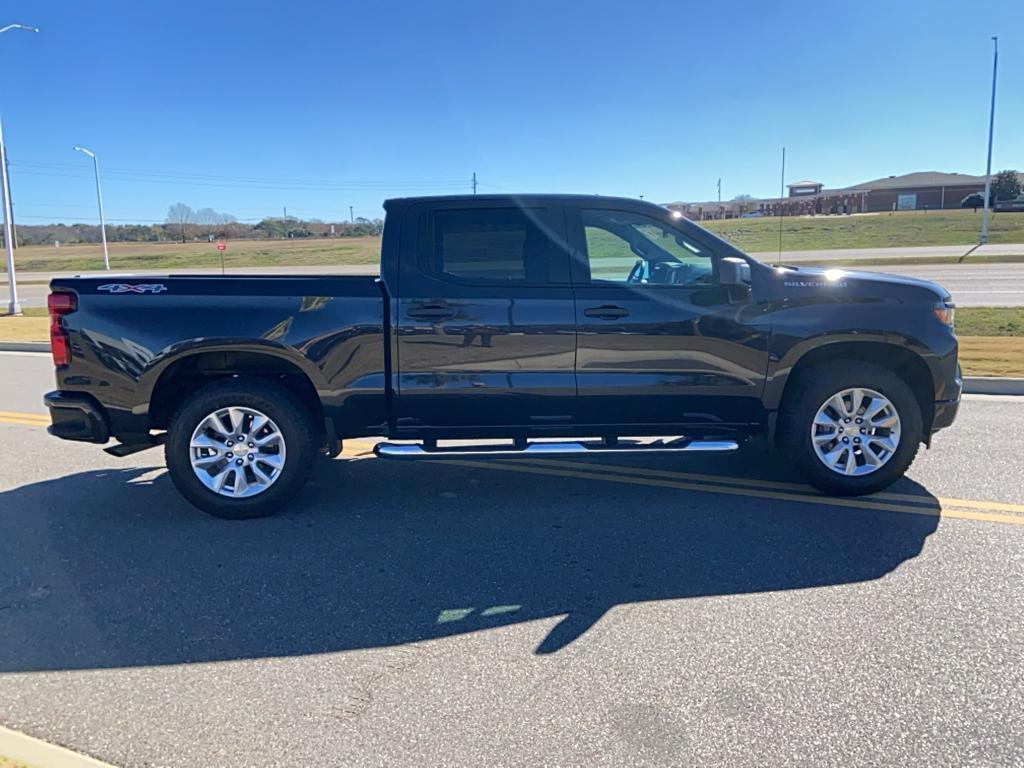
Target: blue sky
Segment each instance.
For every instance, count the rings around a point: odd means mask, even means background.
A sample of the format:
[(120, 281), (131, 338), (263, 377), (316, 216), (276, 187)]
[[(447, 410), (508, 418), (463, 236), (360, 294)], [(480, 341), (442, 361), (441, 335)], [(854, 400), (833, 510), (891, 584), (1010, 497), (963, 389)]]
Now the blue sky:
[(1000, 35), (1000, 71), (994, 168), (1024, 168), (1024, 6), (1022, 0), (881, 2), (562, 2), (558, 0), (389, 2), (142, 1), (97, 3), (17, 0), (0, 5), (0, 27), (14, 21), (39, 26), (39, 35), (13, 31), (0, 36), (0, 103), (11, 163), (17, 221), (96, 221), (90, 164), (70, 147), (81, 143), (99, 153), (108, 220), (161, 221), (173, 201), (229, 212), (244, 220), (281, 213), (328, 219), (381, 215), (381, 200), (391, 196), (469, 191), (469, 177), (476, 170), (482, 191), (559, 191), (638, 196), (658, 201), (712, 199), (721, 176), (723, 197), (776, 194), (780, 146), (787, 146), (787, 180), (813, 178), (833, 187), (915, 170), (984, 171), (992, 34)]

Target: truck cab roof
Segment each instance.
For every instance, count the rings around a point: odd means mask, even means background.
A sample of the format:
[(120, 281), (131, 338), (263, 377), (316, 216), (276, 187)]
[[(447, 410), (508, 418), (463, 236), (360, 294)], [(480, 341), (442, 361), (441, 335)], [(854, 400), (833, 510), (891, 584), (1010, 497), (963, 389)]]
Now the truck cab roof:
[(475, 194), (424, 196), (392, 198), (384, 202), (385, 209), (389, 210), (393, 207), (424, 203), (482, 202), (486, 201), (519, 204), (525, 201), (552, 202), (590, 202), (597, 200), (604, 202), (617, 202), (634, 206), (638, 205), (663, 208), (659, 205), (641, 199), (599, 195), (546, 193), (493, 193), (491, 194)]

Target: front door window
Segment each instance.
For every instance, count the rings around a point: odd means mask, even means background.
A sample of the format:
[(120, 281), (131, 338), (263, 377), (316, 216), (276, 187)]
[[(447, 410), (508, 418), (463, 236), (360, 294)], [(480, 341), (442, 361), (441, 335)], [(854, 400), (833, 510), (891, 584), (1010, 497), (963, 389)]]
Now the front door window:
[(713, 284), (713, 267), (710, 253), (684, 237), (677, 231), (652, 218), (637, 214), (606, 210), (582, 210), (582, 219), (592, 284), (645, 284), (673, 285), (680, 287), (705, 288)]

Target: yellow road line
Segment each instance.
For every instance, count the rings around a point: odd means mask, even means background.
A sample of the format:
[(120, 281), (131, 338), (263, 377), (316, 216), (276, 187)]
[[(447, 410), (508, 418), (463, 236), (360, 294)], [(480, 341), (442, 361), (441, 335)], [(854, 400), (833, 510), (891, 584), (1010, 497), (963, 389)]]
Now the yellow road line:
[(17, 412), (0, 411), (0, 418), (12, 418), (22, 420), (42, 420), (48, 423), (50, 418), (48, 414)]
[(691, 482), (666, 480), (642, 477), (559, 469), (521, 464), (466, 461), (447, 461), (458, 466), (573, 478), (683, 490), (805, 503), (820, 506), (838, 506), (859, 509), (885, 511), (928, 516), (936, 516), (1019, 525), (1024, 525), (1024, 517), (976, 512), (965, 509), (953, 509), (891, 504), (863, 498), (812, 496), (780, 491), (762, 490), (753, 488), (705, 485)]
[[(834, 497), (826, 497), (810, 485), (800, 483), (671, 471), (604, 463), (575, 461), (563, 459), (520, 459), (508, 458), (502, 460), (501, 467), (511, 464), (534, 465), (546, 468), (566, 467), (600, 473), (607, 472), (675, 481), (721, 484), (731, 487), (745, 487), (761, 491), (768, 490), (808, 494), (827, 503)], [(943, 497), (934, 497), (917, 494), (890, 492), (879, 492), (856, 500), (847, 498), (850, 503), (877, 502), (899, 502), (919, 505), (936, 513), (941, 510), (946, 516), (952, 517), (955, 508), (1024, 514), (1024, 505), (1001, 502)], [(368, 438), (345, 440), (344, 456), (372, 454), (372, 447), (380, 440)], [(716, 492), (714, 487), (694, 486), (695, 491)]]
[[(46, 427), (50, 425), (51, 421), (49, 416), (45, 415), (16, 412), (0, 411), (0, 424), (8, 424), (33, 427)], [(372, 448), (376, 441), (355, 440), (357, 441), (346, 441), (346, 446), (341, 455), (347, 458), (351, 458), (372, 455)]]
[[(1000, 502), (940, 497), (936, 498), (912, 494), (885, 492), (855, 499), (822, 496), (811, 486), (798, 483), (670, 471), (592, 462), (583, 462), (560, 459), (506, 459), (501, 463), (462, 461), (447, 461), (453, 464), (470, 467), (505, 470), (660, 487), (791, 501), (823, 505), (902, 512), (1018, 524), (1024, 524), (1024, 519), (1003, 515), (982, 514), (971, 510), (986, 510), (1024, 515), (1024, 505)], [(43, 428), (51, 423), (48, 415), (32, 413), (0, 411), (0, 423)], [(354, 458), (373, 456), (372, 449), (379, 440), (360, 438), (346, 441), (341, 457)], [(920, 506), (888, 504), (887, 501), (904, 502)]]
[(25, 426), (44, 427), (50, 425), (50, 419), (48, 415), (0, 411), (0, 423), (12, 424)]
[[(822, 496), (813, 486), (805, 484), (748, 478), (668, 471), (593, 462), (583, 462), (560, 459), (553, 460), (533, 459), (511, 459), (513, 463), (534, 464), (541, 462), (592, 471), (608, 471), (624, 474), (688, 481), (723, 484), (730, 486), (744, 486), (754, 488), (800, 492)], [(974, 500), (890, 492), (879, 492), (863, 498), (871, 500), (906, 502), (945, 508), (952, 507), (962, 507), (1024, 514), (1024, 505), (1000, 502)]]
[(35, 421), (0, 418), (0, 424), (16, 425), (37, 428), (45, 428), (49, 423)]

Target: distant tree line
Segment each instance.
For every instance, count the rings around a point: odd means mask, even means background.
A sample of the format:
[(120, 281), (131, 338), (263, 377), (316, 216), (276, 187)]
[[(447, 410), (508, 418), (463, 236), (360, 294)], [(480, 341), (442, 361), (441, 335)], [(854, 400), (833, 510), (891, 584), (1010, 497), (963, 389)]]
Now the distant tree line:
[[(206, 208), (195, 210), (183, 203), (177, 203), (169, 207), (164, 223), (107, 225), (107, 239), (111, 242), (190, 242), (220, 239), (275, 239), (380, 236), (384, 222), (380, 219), (356, 218), (354, 222), (327, 222), (317, 219), (306, 220), (294, 217), (267, 217), (256, 223), (240, 223), (233, 215)], [(17, 245), (99, 243), (101, 239), (98, 225), (79, 223), (71, 224), (17, 225)]]

